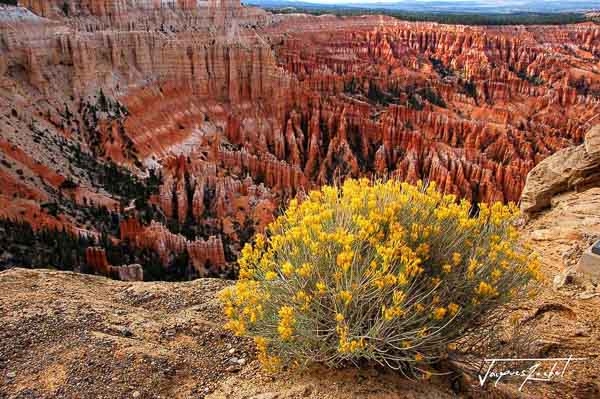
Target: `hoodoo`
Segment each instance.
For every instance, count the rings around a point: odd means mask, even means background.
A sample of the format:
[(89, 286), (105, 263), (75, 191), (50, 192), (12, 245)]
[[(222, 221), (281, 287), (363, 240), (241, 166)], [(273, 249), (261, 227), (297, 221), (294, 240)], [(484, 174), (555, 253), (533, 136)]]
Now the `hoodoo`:
[(346, 17), (271, 14), (257, 8), (242, 6), (238, 0), (210, 1), (79, 0), (70, 2), (21, 0), (18, 7), (3, 5), (0, 20), (0, 103), (4, 111), (0, 117), (2, 160), (0, 174), (3, 217), (25, 222), (36, 230), (59, 227), (67, 232), (104, 239), (107, 252), (109, 265), (160, 262), (168, 273), (175, 273), (175, 264), (186, 263), (186, 273), (207, 274), (235, 272), (231, 266), (244, 244), (269, 224), (288, 201), (324, 184), (338, 183), (347, 177), (391, 177), (410, 182), (435, 182), (440, 190), (474, 202), (519, 202), (528, 173), (548, 156), (569, 146), (582, 144), (600, 110), (600, 73), (597, 67), (600, 54), (600, 29), (594, 24), (518, 27), (485, 27), (406, 22), (382, 16)]

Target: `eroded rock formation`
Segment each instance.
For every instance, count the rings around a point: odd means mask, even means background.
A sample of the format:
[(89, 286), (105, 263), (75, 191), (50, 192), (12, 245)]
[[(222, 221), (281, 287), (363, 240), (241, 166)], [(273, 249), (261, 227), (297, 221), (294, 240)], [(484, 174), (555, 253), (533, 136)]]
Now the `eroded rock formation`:
[(224, 274), (226, 264), (223, 243), (220, 237), (211, 236), (206, 240), (201, 239), (189, 240), (180, 234), (173, 234), (166, 227), (159, 223), (153, 222), (148, 227), (143, 227), (135, 220), (123, 220), (120, 226), (120, 233), (121, 239), (130, 241), (135, 247), (144, 248), (152, 248), (159, 254), (164, 264), (168, 264), (170, 259), (184, 252), (188, 252), (191, 263), (196, 272), (196, 275), (202, 276), (217, 275)]
[[(83, 0), (69, 2), (22, 0), (24, 8), (4, 7), (0, 20), (0, 103), (5, 111), (0, 119), (2, 161), (0, 168), (3, 201), (26, 200), (35, 203), (68, 203), (54, 217), (57, 224), (72, 229), (93, 230), (93, 224), (81, 221), (82, 209), (108, 209), (98, 233), (107, 233), (140, 248), (152, 248), (166, 265), (185, 250), (196, 273), (221, 272), (254, 233), (263, 230), (288, 200), (321, 185), (338, 182), (347, 177), (393, 177), (408, 181), (435, 181), (441, 190), (475, 202), (519, 201), (528, 172), (550, 155), (566, 147), (580, 144), (600, 113), (600, 28), (595, 24), (519, 27), (473, 27), (404, 22), (386, 17), (337, 18), (332, 16), (272, 15), (258, 9), (240, 6), (240, 2)], [(142, 179), (152, 171), (161, 178), (152, 193), (130, 181), (111, 184), (124, 175), (112, 167), (100, 180), (93, 172), (112, 162)]]
[(144, 281), (143, 267), (138, 264), (115, 266), (110, 265), (106, 256), (106, 253), (104, 249), (99, 247), (87, 247), (85, 253), (87, 267), (91, 268), (93, 273), (123, 281)]

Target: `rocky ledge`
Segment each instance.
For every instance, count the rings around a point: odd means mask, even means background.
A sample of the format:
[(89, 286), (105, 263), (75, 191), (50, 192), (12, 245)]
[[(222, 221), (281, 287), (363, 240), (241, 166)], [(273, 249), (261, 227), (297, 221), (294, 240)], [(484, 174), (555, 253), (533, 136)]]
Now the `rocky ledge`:
[(530, 214), (550, 207), (553, 196), (572, 190), (580, 191), (600, 184), (600, 125), (596, 125), (585, 134), (584, 144), (564, 149), (545, 159), (530, 171), (521, 198), (521, 210)]

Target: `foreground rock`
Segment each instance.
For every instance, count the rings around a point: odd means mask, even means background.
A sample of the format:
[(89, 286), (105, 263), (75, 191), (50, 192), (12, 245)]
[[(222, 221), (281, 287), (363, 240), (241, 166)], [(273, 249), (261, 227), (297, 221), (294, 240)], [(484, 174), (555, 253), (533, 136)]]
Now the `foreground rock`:
[(552, 198), (552, 207), (534, 217), (525, 227), (524, 235), (531, 240), (532, 244), (541, 257), (543, 272), (546, 278), (536, 296), (526, 305), (514, 305), (521, 309), (515, 313), (526, 316), (517, 327), (522, 330), (527, 331), (541, 347), (541, 355), (545, 357), (582, 357), (588, 359), (570, 369), (569, 376), (557, 384), (544, 387), (540, 385), (539, 397), (554, 397), (591, 398), (600, 397), (600, 386), (597, 372), (600, 368), (600, 358), (597, 349), (600, 343), (600, 318), (598, 311), (600, 304), (600, 287), (592, 283), (587, 275), (576, 272), (576, 266), (582, 254), (600, 235), (600, 216), (598, 212), (600, 204), (600, 186), (578, 192), (567, 192)]
[(218, 382), (229, 373), (231, 350), (235, 350), (235, 357), (250, 359), (247, 343), (221, 330), (222, 319), (215, 294), (229, 283), (221, 280), (206, 279), (177, 284), (116, 282), (105, 278), (72, 273), (37, 270), (14, 269), (0, 274), (0, 398), (124, 398), (133, 397), (150, 398), (200, 398), (216, 388)]
[(539, 211), (550, 206), (552, 197), (557, 194), (571, 190), (580, 190), (591, 185), (600, 183), (600, 125), (597, 125), (586, 133), (584, 144), (562, 150), (547, 158), (537, 165), (529, 174), (521, 198), (521, 208), (524, 212), (531, 213)]
[(599, 354), (596, 349), (600, 341), (600, 319), (597, 310), (600, 305), (600, 287), (590, 274), (584, 272), (577, 266), (584, 252), (600, 238), (600, 129), (597, 125), (586, 134), (584, 144), (561, 151), (543, 161), (529, 174), (521, 202), (521, 209), (533, 216), (525, 227), (524, 236), (530, 241), (543, 262), (542, 268), (546, 279), (533, 299), (519, 309), (515, 314), (528, 315), (519, 321), (518, 328), (534, 337), (543, 357), (564, 357), (573, 356), (588, 359), (571, 369), (571, 376), (544, 390), (538, 392), (540, 397), (562, 397), (585, 398), (600, 397), (600, 386), (597, 374), (600, 364)]
[(561, 307), (551, 305), (562, 300), (551, 290), (545, 291), (531, 303), (515, 306), (523, 314), (521, 329), (535, 335), (536, 356), (584, 356), (590, 359), (588, 363), (574, 365), (565, 379), (555, 384), (534, 384), (519, 394), (514, 385), (501, 384), (497, 390), (491, 384), (482, 392), (475, 379), (458, 384), (448, 377), (434, 377), (429, 381), (408, 381), (395, 372), (370, 369), (329, 370), (320, 368), (269, 375), (263, 372), (255, 359), (251, 342), (233, 336), (221, 328), (223, 322), (216, 295), (228, 282), (212, 279), (202, 279), (187, 283), (130, 283), (74, 273), (39, 270), (11, 269), (0, 274), (0, 398), (144, 398), (277, 399), (416, 398), (423, 399), (463, 397), (504, 398), (584, 398), (599, 393), (595, 371), (600, 367), (595, 349), (598, 343), (599, 319), (592, 309), (600, 299), (567, 299)]

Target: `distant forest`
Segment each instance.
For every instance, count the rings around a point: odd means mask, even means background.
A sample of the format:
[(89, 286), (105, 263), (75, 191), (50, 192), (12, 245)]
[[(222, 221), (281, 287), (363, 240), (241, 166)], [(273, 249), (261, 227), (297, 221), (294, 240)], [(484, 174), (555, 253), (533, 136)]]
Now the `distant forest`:
[[(381, 8), (372, 8), (348, 7), (337, 5), (311, 4), (301, 3), (292, 7), (283, 5), (279, 6), (257, 5), (273, 13), (287, 14), (294, 13), (303, 13), (317, 15), (332, 14), (338, 16), (385, 15), (407, 21), (415, 21), (436, 22), (446, 24), (473, 25), (537, 25), (541, 24), (558, 25), (579, 23), (592, 20), (598, 24), (598, 18), (588, 18), (584, 13), (538, 13), (528, 12), (488, 14), (484, 13), (457, 13), (435, 12), (423, 12), (405, 11)], [(16, 5), (18, 0), (0, 0), (0, 4)]]
[(446, 24), (471, 25), (555, 25), (572, 24), (589, 21), (585, 14), (581, 13), (534, 13), (524, 12), (520, 13), (500, 14), (454, 13), (418, 12), (402, 11), (378, 8), (377, 9), (322, 5), (308, 6), (303, 5), (291, 7), (266, 7), (269, 12), (286, 14), (293, 13), (304, 13), (316, 15), (332, 14), (338, 16), (385, 15), (407, 21), (413, 21), (436, 22)]

